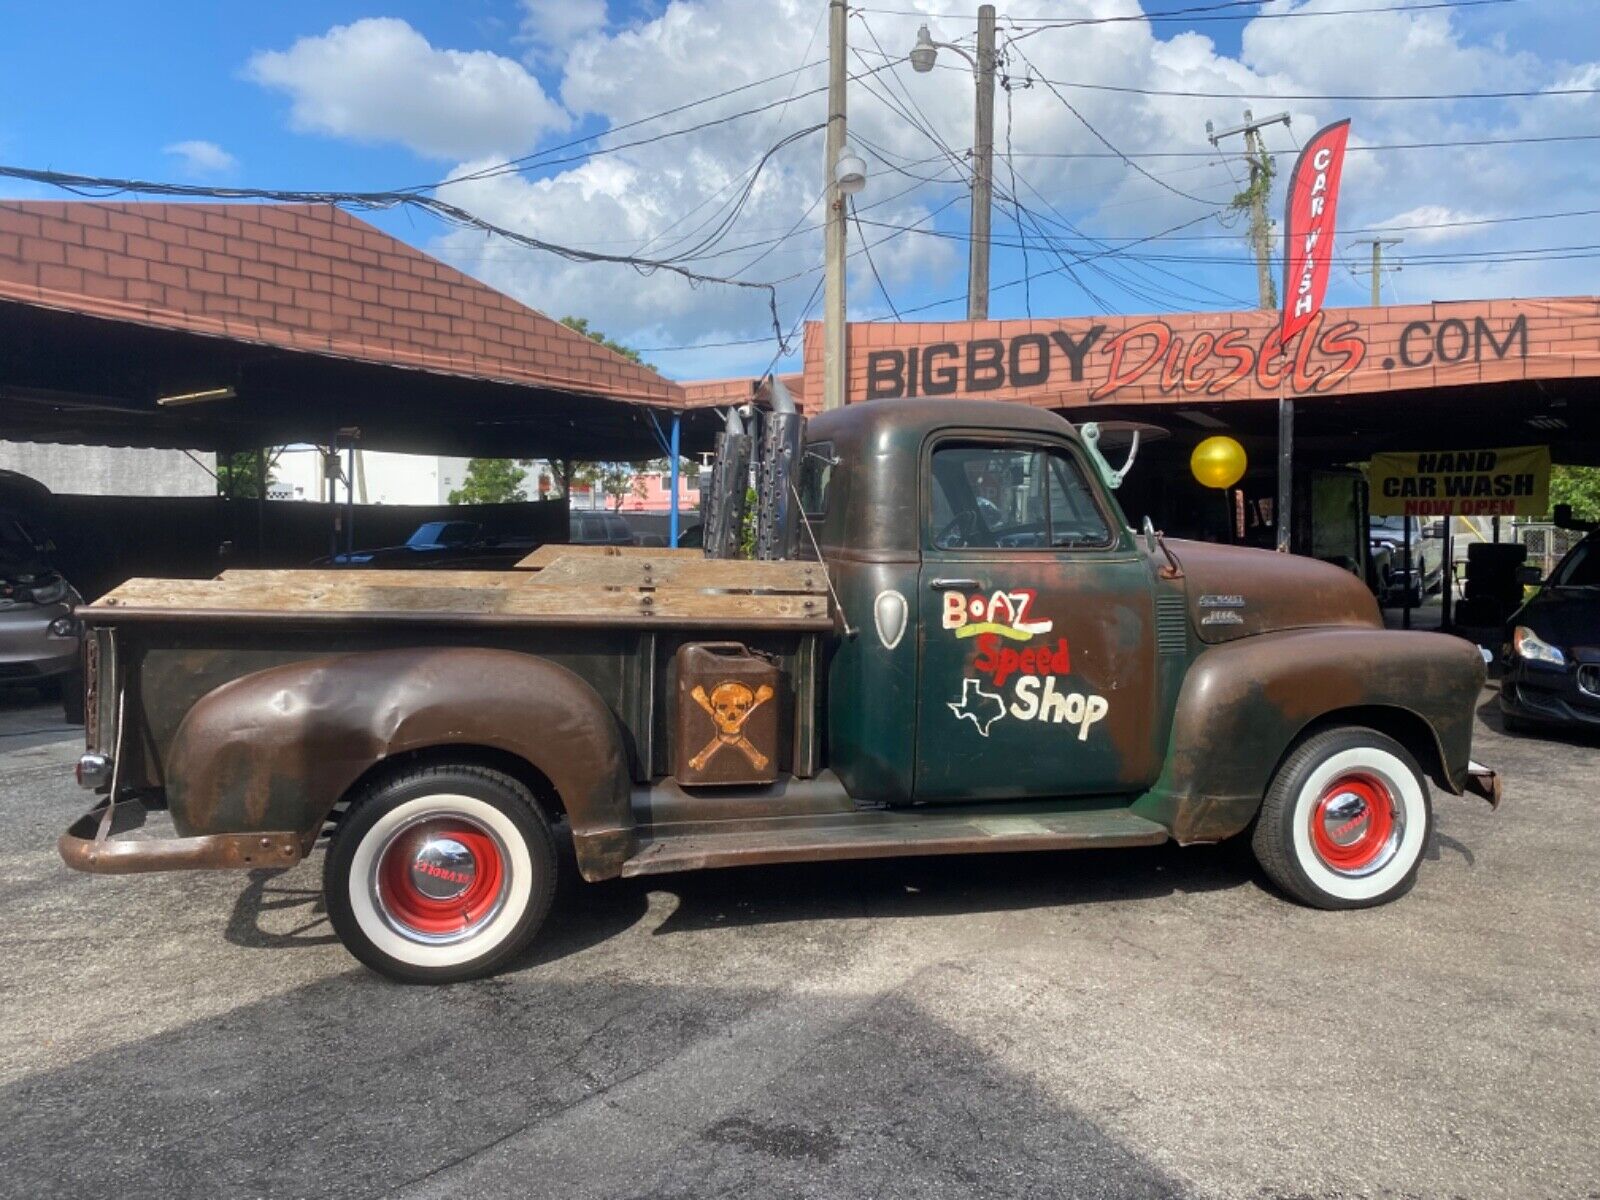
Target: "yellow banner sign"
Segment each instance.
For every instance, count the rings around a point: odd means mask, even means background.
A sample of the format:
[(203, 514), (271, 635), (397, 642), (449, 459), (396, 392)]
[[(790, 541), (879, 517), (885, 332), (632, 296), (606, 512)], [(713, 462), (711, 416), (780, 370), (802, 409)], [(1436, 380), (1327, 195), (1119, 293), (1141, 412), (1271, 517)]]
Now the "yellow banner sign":
[(1458, 451), (1448, 450), (1374, 454), (1370, 470), (1370, 511), (1375, 515), (1404, 515), (1423, 517), (1451, 515), (1477, 516), (1490, 515), (1532, 517), (1549, 512), (1550, 453), (1547, 446)]

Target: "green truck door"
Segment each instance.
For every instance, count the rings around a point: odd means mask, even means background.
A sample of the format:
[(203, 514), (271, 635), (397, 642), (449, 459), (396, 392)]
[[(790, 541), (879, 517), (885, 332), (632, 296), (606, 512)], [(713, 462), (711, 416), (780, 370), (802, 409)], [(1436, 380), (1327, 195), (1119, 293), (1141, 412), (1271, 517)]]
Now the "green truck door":
[(947, 435), (924, 452), (924, 534), (920, 580), (919, 686), (915, 799), (926, 802), (1135, 792), (1149, 786), (1158, 774), (1153, 580), (1130, 535), (1089, 483), (1088, 466), (1067, 442), (973, 437)]

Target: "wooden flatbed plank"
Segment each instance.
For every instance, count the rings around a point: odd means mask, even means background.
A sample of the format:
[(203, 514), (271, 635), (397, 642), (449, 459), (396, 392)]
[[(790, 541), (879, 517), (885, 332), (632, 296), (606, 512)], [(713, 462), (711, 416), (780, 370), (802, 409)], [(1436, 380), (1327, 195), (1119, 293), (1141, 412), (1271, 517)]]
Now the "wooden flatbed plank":
[(284, 572), (272, 581), (134, 579), (80, 612), (94, 622), (136, 614), (147, 617), (213, 613), (306, 620), (375, 616), (429, 619), (460, 617), (493, 617), (510, 621), (581, 626), (587, 624), (762, 624), (828, 627), (829, 617), (827, 598), (796, 595), (734, 594), (682, 588), (648, 590), (563, 587), (436, 587), (368, 582), (364, 572), (337, 573), (333, 580), (312, 583), (296, 579), (296, 572)]
[(543, 568), (563, 555), (599, 556), (604, 557), (630, 557), (656, 555), (704, 557), (703, 551), (696, 548), (679, 548), (549, 543), (536, 549), (517, 563), (516, 568), (535, 570)]
[(816, 562), (709, 559), (697, 556), (595, 558), (591, 556), (564, 556), (554, 559), (533, 577), (540, 584), (659, 587), (666, 586), (778, 593), (821, 594), (827, 591), (826, 567)]
[(456, 587), (492, 587), (527, 586), (538, 577), (528, 572), (509, 570), (418, 569), (414, 570), (293, 568), (289, 569), (232, 569), (222, 572), (217, 578), (222, 582), (245, 583), (255, 586), (272, 586), (279, 578), (290, 577), (299, 582), (317, 585), (325, 585), (356, 577), (369, 584), (385, 586)]

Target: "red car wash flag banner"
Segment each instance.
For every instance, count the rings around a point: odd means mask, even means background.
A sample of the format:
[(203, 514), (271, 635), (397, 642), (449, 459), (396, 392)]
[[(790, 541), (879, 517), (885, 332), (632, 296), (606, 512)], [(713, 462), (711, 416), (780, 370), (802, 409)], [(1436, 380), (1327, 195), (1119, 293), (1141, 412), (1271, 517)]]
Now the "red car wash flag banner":
[(1321, 309), (1327, 287), (1333, 252), (1337, 200), (1349, 128), (1348, 118), (1322, 128), (1304, 147), (1290, 176), (1286, 201), (1285, 248), (1281, 341), (1285, 345), (1310, 322)]

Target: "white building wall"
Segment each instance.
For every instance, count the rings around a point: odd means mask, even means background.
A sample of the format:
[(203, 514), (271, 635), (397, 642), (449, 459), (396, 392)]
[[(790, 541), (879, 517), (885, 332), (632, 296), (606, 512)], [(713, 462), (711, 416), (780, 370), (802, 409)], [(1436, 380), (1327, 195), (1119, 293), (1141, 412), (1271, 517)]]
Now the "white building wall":
[(0, 469), (10, 470), (33, 478), (57, 494), (153, 497), (212, 496), (218, 492), (214, 474), (217, 457), (211, 452), (193, 452), (193, 458), (179, 450), (22, 443), (0, 440)]
[[(362, 451), (356, 479), (356, 501), (374, 504), (430, 506), (446, 504), (451, 491), (459, 488), (466, 474), (469, 459), (463, 458), (404, 454), (378, 451)], [(273, 470), (272, 498), (315, 501), (327, 498), (319, 451), (311, 447), (289, 447), (281, 453)], [(345, 495), (345, 484), (340, 481), (337, 494), (341, 502)]]

